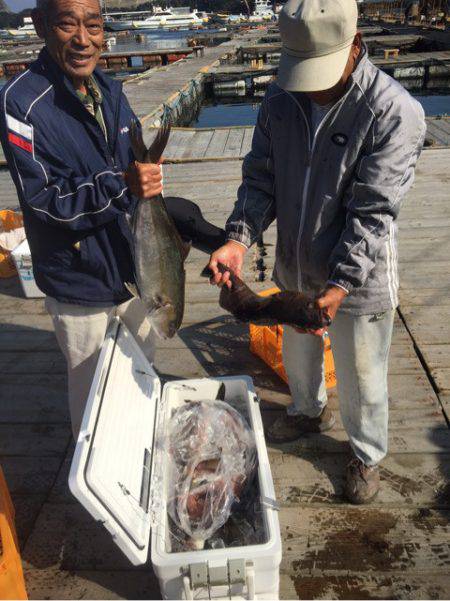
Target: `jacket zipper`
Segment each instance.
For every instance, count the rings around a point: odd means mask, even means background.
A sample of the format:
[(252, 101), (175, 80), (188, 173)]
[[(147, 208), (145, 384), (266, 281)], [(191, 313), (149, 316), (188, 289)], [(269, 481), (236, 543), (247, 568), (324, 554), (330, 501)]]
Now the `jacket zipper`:
[(112, 144), (111, 148), (113, 164), (116, 168), (116, 162), (115, 158), (117, 143), (120, 114), (121, 98), (122, 93), (122, 89), (121, 89), (118, 101), (115, 108), (114, 121), (114, 126)]
[(303, 116), (308, 133), (308, 154), (306, 174), (303, 188), (301, 214), (296, 248), (297, 266), (297, 287), (300, 292), (302, 288), (302, 279), (300, 265), (300, 246), (303, 233), (306, 211), (306, 203), (308, 196), (311, 174), (313, 155), (318, 135), (323, 126), (330, 116), (338, 108), (340, 109), (353, 87), (353, 83), (347, 92), (330, 110), (322, 120), (313, 137), (311, 134), (311, 129), (308, 120), (302, 107), (295, 97), (287, 90), (287, 94), (293, 99)]

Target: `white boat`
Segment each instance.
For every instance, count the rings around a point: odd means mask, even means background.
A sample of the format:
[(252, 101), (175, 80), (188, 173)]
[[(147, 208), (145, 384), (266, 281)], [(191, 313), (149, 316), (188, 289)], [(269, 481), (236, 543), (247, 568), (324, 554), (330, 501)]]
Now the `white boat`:
[(232, 14), (230, 14), (227, 19), (227, 22), (231, 24), (236, 24), (240, 23), (245, 22), (246, 18), (243, 14), (236, 15)]
[(168, 9), (164, 10), (157, 6), (155, 6), (153, 15), (143, 20), (133, 21), (132, 25), (134, 29), (173, 29), (197, 27), (205, 25), (203, 19), (198, 16), (196, 12), (191, 12), (189, 8), (182, 7), (175, 9)]
[(247, 17), (249, 22), (256, 22), (276, 20), (277, 16), (272, 7), (272, 2), (269, 0), (255, 0), (255, 9), (251, 16)]
[(24, 21), (23, 25), (17, 29), (8, 29), (8, 34), (14, 37), (20, 37), (37, 36), (37, 34), (31, 17), (24, 17)]
[(119, 18), (117, 19), (109, 15), (104, 15), (104, 26), (107, 31), (121, 31), (128, 30), (133, 28), (133, 21), (129, 19), (127, 20)]
[(203, 20), (203, 24), (207, 24), (209, 22), (210, 18), (209, 14), (207, 12), (203, 11), (196, 11), (195, 13), (199, 19)]

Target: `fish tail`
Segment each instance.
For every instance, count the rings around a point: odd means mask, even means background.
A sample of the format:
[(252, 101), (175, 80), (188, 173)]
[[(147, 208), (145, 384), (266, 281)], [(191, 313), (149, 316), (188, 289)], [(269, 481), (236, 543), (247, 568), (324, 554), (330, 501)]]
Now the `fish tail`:
[(157, 135), (148, 149), (145, 144), (143, 139), (142, 130), (134, 120), (130, 127), (130, 140), (134, 156), (137, 161), (157, 164), (160, 160), (165, 149), (170, 135), (171, 127), (170, 121), (165, 121), (162, 126), (158, 129)]
[(155, 138), (149, 148), (147, 152), (148, 157), (150, 162), (155, 164), (159, 162), (166, 147), (170, 134), (171, 128), (171, 124), (170, 120), (166, 120), (159, 129)]
[(144, 143), (142, 135), (142, 130), (138, 125), (136, 121), (132, 121), (130, 128), (130, 140), (133, 153), (136, 160), (140, 162), (144, 162), (147, 149)]

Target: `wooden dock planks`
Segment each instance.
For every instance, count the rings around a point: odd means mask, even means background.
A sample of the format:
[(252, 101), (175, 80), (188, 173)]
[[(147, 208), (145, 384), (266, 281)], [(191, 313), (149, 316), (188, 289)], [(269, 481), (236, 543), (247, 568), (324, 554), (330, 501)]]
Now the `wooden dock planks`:
[[(252, 138), (254, 130), (253, 126), (240, 126), (236, 127), (204, 128), (173, 128), (168, 146), (164, 155), (167, 160), (191, 159), (198, 160), (208, 160), (222, 158), (233, 159), (242, 158), (250, 151)], [(427, 118), (427, 145), (433, 147), (450, 146), (450, 118), (445, 117), (441, 118)], [(153, 134), (147, 133), (147, 139), (150, 140)]]
[[(400, 220), (401, 315), (395, 323), (389, 380), (391, 399), (390, 454), (381, 467), (382, 489), (373, 507), (352, 507), (345, 503), (342, 484), (349, 449), (340, 418), (334, 431), (268, 450), (280, 508), (283, 547), (281, 598), (448, 598), (450, 594), (450, 550), (449, 509), (450, 441), (448, 427), (433, 385), (439, 386), (450, 366), (448, 349), (449, 283), (450, 265), (445, 256), (426, 252), (446, 243), (450, 229), (449, 207), (445, 200), (450, 150), (427, 150), (421, 156), (415, 185), (404, 205)], [(18, 515), (29, 598), (158, 598), (157, 582), (149, 567), (133, 569), (116, 547), (105, 529), (95, 522), (68, 492), (67, 477), (73, 451), (68, 422), (64, 362), (41, 300), (22, 300), (16, 280), (0, 280), (0, 458), (12, 490)], [(252, 375), (262, 398), (263, 416), (267, 425), (290, 400), (286, 386), (248, 350), (248, 329), (227, 317), (217, 304), (218, 291), (198, 276), (208, 257), (193, 250), (187, 262), (187, 303), (185, 325), (175, 339), (158, 345), (157, 366), (166, 377), (191, 377), (243, 373)], [(197, 201), (211, 221), (222, 226), (232, 206), (241, 177), (241, 161), (235, 160), (167, 165), (165, 169), (166, 194), (183, 195)], [(196, 131), (189, 138), (199, 152), (220, 152), (239, 145), (237, 129), (207, 130), (195, 141)], [(330, 393), (329, 407), (338, 412), (339, 401), (335, 391)], [(11, 202), (14, 198), (0, 173), (0, 186)], [(252, 281), (251, 263), (246, 263), (245, 278)], [(251, 130), (243, 127), (242, 147)], [(269, 247), (268, 265), (273, 264), (273, 247)], [(274, 241), (273, 225), (265, 238)], [(271, 283), (252, 284), (258, 291)]]

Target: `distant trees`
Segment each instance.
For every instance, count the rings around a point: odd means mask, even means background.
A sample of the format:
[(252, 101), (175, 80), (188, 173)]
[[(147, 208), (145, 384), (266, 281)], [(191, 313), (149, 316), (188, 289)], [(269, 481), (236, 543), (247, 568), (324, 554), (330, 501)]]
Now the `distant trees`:
[(15, 28), (23, 24), (23, 20), (25, 16), (29, 16), (31, 13), (31, 9), (26, 9), (18, 13), (0, 11), (0, 29), (4, 29)]

